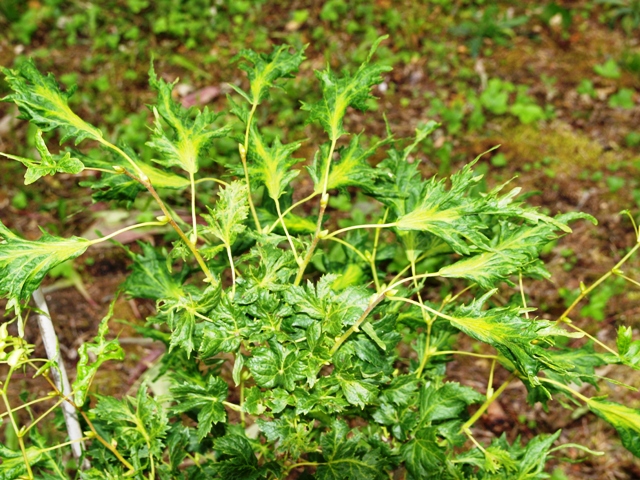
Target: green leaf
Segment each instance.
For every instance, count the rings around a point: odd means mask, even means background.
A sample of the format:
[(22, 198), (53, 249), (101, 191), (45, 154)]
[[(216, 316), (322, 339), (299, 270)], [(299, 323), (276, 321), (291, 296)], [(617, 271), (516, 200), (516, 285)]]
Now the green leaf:
[[(178, 82), (168, 83), (157, 77), (152, 64), (149, 71), (150, 84), (158, 93), (157, 104), (152, 108), (155, 118), (155, 127), (151, 141), (146, 144), (163, 154), (163, 158), (153, 160), (168, 168), (178, 167), (186, 171), (191, 175), (195, 174), (199, 168), (198, 162), (201, 155), (209, 145), (212, 139), (226, 135), (230, 130), (229, 125), (215, 130), (208, 127), (221, 115), (210, 112), (206, 107), (201, 111), (194, 107), (186, 109), (173, 100), (172, 94), (173, 86)], [(165, 121), (173, 131), (172, 137), (167, 136), (163, 127), (161, 119)]]
[(92, 243), (84, 238), (74, 237), (66, 239), (53, 236), (43, 231), (42, 235), (38, 240), (32, 241), (24, 240), (13, 233), (0, 222), (0, 237), (5, 240), (0, 245), (0, 295), (9, 299), (7, 309), (14, 308), (18, 315), (21, 307), (27, 303), (46, 275), (51, 269), (68, 260), (79, 257)]
[(42, 131), (38, 129), (35, 138), (35, 145), (41, 157), (40, 161), (25, 158), (3, 153), (0, 154), (6, 157), (20, 162), (28, 168), (25, 174), (25, 186), (33, 183), (43, 176), (50, 175), (57, 173), (62, 173), (79, 174), (84, 168), (83, 163), (76, 158), (72, 158), (68, 151), (63, 155), (52, 155), (49, 151), (42, 137)]
[(622, 441), (623, 446), (637, 457), (640, 457), (640, 410), (627, 407), (616, 403), (592, 398), (587, 400), (587, 404), (590, 410), (613, 426), (617, 431)]
[(620, 326), (618, 329), (616, 342), (619, 354), (622, 356), (626, 355), (629, 351), (630, 347), (632, 343), (632, 331), (631, 327)]
[(245, 362), (258, 385), (267, 388), (272, 388), (277, 386), (281, 386), (290, 391), (294, 389), (297, 381), (305, 378), (306, 374), (306, 367), (296, 350), (286, 347), (274, 340), (269, 340), (269, 347), (259, 347), (252, 351), (252, 356)]
[(482, 310), (482, 306), (490, 296), (494, 294), (495, 289), (473, 301), (470, 305), (459, 307), (451, 317), (447, 317), (451, 324), (473, 338), (493, 346), (522, 373), (527, 376), (530, 383), (535, 386), (540, 384), (536, 375), (545, 362), (547, 367), (562, 369), (553, 362), (552, 358), (545, 355), (545, 350), (531, 342), (535, 341), (539, 342), (548, 336), (560, 335), (573, 336), (557, 326), (553, 321), (523, 319), (519, 315), (519, 309), (511, 307)]
[[(327, 189), (340, 189), (352, 186), (361, 188), (365, 191), (372, 190), (381, 171), (370, 166), (367, 160), (383, 145), (393, 141), (391, 137), (379, 141), (366, 150), (359, 145), (362, 134), (354, 135), (348, 147), (338, 149), (339, 162), (332, 162), (328, 180)], [(324, 164), (328, 159), (329, 146), (325, 143), (316, 154), (313, 164), (307, 168), (314, 182), (316, 193), (322, 193), (322, 175), (326, 168)]]
[(117, 339), (111, 340), (106, 340), (105, 337), (109, 332), (108, 321), (113, 315), (113, 311), (115, 304), (115, 299), (110, 305), (108, 313), (102, 320), (99, 326), (98, 331), (92, 342), (86, 342), (81, 345), (78, 350), (79, 360), (77, 366), (77, 375), (75, 381), (73, 382), (74, 402), (76, 406), (81, 407), (84, 403), (91, 383), (99, 367), (105, 362), (111, 360), (124, 360), (124, 352), (119, 344)]
[(233, 60), (241, 58), (249, 63), (241, 63), (239, 67), (247, 73), (250, 81), (250, 91), (247, 93), (232, 85), (251, 105), (260, 104), (262, 100), (266, 99), (270, 88), (277, 86), (276, 82), (278, 79), (292, 77), (294, 73), (298, 71), (299, 66), (304, 59), (304, 48), (290, 53), (290, 47), (287, 45), (282, 45), (275, 48), (271, 54), (259, 54), (251, 50), (243, 49), (235, 56)]
[(555, 233), (557, 229), (555, 225), (542, 222), (535, 226), (526, 225), (516, 226), (503, 221), (500, 225), (499, 234), (494, 237), (489, 251), (460, 260), (453, 264), (444, 267), (437, 273), (443, 277), (456, 278), (465, 278), (478, 284), (481, 288), (488, 289), (495, 287), (500, 281), (507, 281), (511, 275), (520, 271), (525, 271), (538, 259), (540, 250), (550, 241), (558, 237)]
[(414, 438), (403, 445), (400, 450), (401, 457), (404, 462), (407, 469), (414, 478), (436, 478), (437, 473), (442, 470), (445, 460), (444, 450), (438, 446), (436, 439), (436, 432), (435, 428), (423, 428), (416, 433)]
[[(0, 464), (0, 479), (5, 480), (22, 478), (26, 478), (27, 474), (27, 466), (25, 463), (25, 458), (22, 451), (18, 450), (12, 450), (0, 443), (0, 457), (2, 461)], [(26, 458), (30, 467), (34, 467), (47, 459), (46, 453), (40, 448), (36, 446), (30, 446), (26, 448)]]
[(197, 415), (198, 427), (197, 432), (198, 440), (201, 442), (210, 431), (213, 424), (226, 421), (227, 417), (225, 409), (222, 402), (226, 400), (228, 393), (228, 386), (222, 378), (210, 375), (206, 384), (202, 378), (197, 379), (189, 377), (188, 381), (172, 387), (170, 390), (173, 395), (173, 400), (177, 403), (170, 409), (174, 412), (179, 414), (191, 411), (197, 411)]
[(149, 395), (145, 384), (138, 391), (136, 398), (127, 397), (122, 400), (107, 396), (100, 396), (98, 403), (90, 413), (101, 423), (100, 427), (101, 431), (108, 431), (117, 441), (119, 450), (129, 453), (131, 459), (146, 460), (151, 456), (161, 460), (164, 450), (164, 440), (169, 426), (166, 412), (160, 402)]
[(438, 388), (432, 384), (425, 385), (421, 388), (419, 403), (421, 424), (459, 418), (463, 411), (465, 411), (468, 405), (483, 402), (487, 398), (475, 390), (469, 387), (463, 386), (456, 382), (448, 382)]
[(36, 125), (45, 132), (58, 128), (65, 131), (60, 143), (70, 138), (75, 138), (76, 145), (87, 138), (99, 141), (104, 139), (101, 131), (83, 120), (71, 110), (68, 104), (68, 99), (73, 93), (75, 89), (70, 89), (67, 93), (63, 93), (52, 75), (45, 76), (40, 73), (31, 59), (21, 63), (17, 70), (2, 69), (8, 85), (15, 93), (5, 96), (3, 101), (11, 101), (17, 105), (23, 117)]
[(321, 83), (323, 99), (315, 104), (302, 102), (302, 110), (309, 111), (308, 123), (318, 121), (328, 134), (331, 140), (335, 141), (341, 136), (346, 133), (343, 128), (343, 119), (349, 105), (365, 112), (367, 108), (366, 101), (371, 98), (370, 91), (371, 87), (382, 82), (381, 74), (390, 70), (392, 68), (375, 64), (370, 64), (371, 59), (380, 42), (388, 37), (383, 35), (374, 43), (365, 62), (361, 65), (354, 75), (345, 74), (342, 78), (338, 78), (329, 68), (323, 71), (316, 71), (316, 75)]
[(316, 477), (319, 480), (349, 480), (353, 479), (366, 480), (372, 480), (386, 477), (379, 464), (379, 459), (374, 452), (368, 452), (362, 455), (358, 447), (358, 435), (351, 438), (347, 438), (352, 431), (346, 423), (341, 421), (334, 421), (331, 430), (321, 436), (320, 444), (324, 461), (318, 465)]
[(213, 209), (208, 207), (210, 214), (203, 216), (208, 223), (208, 227), (203, 229), (203, 233), (210, 234), (214, 236), (218, 239), (228, 248), (232, 246), (239, 234), (243, 232), (246, 227), (243, 223), (248, 216), (247, 189), (246, 185), (238, 181), (234, 181), (225, 188), (221, 188), (218, 193), (219, 199)]
[(269, 441), (276, 443), (276, 451), (289, 453), (294, 458), (299, 458), (302, 453), (315, 450), (311, 436), (313, 429), (313, 420), (310, 422), (306, 422), (294, 415), (289, 411), (277, 419), (270, 421), (259, 419), (256, 422), (261, 430)]
[(337, 336), (342, 332), (343, 328), (353, 325), (369, 305), (370, 292), (362, 287), (348, 287), (337, 294), (332, 289), (332, 283), (337, 277), (333, 275), (324, 275), (315, 286), (309, 281), (306, 286), (293, 286), (284, 292), (284, 299), (298, 312), (303, 313), (314, 319), (322, 321), (322, 330), (333, 336)]
[(263, 467), (259, 467), (255, 453), (248, 440), (242, 436), (235, 434), (228, 434), (223, 437), (217, 438), (214, 443), (215, 450), (219, 453), (220, 457), (214, 467), (218, 477), (227, 480), (253, 480), (264, 478), (266, 471)]
[(284, 193), (290, 183), (300, 172), (291, 168), (301, 160), (292, 157), (293, 152), (299, 148), (302, 142), (295, 142), (284, 145), (280, 142), (279, 137), (275, 139), (271, 147), (267, 145), (257, 128), (252, 123), (249, 134), (248, 165), (249, 176), (251, 180), (265, 185), (270, 197), (275, 200), (279, 199)]
[(260, 325), (248, 318), (239, 306), (231, 302), (228, 298), (224, 298), (218, 307), (209, 314), (211, 321), (202, 323), (202, 342), (200, 346), (200, 352), (202, 356), (206, 358), (214, 356), (221, 352), (235, 352), (240, 346), (243, 339), (247, 339), (253, 334), (259, 331)]
[(395, 223), (398, 230), (413, 230), (429, 232), (441, 238), (446, 242), (458, 253), (467, 255), (471, 252), (464, 239), (479, 247), (486, 248), (488, 239), (480, 232), (486, 228), (478, 216), (482, 211), (484, 204), (482, 199), (469, 197), (468, 192), (483, 177), (474, 174), (472, 167), (477, 158), (451, 177), (451, 189), (445, 190), (445, 180), (436, 181), (435, 177), (424, 185), (419, 202), (411, 210), (399, 216)]
[(344, 372), (336, 375), (336, 378), (340, 386), (345, 397), (350, 404), (358, 406), (362, 409), (367, 405), (371, 403), (376, 399), (378, 392), (378, 387), (366, 380), (358, 379), (351, 373)]
[(146, 298), (155, 300), (178, 299), (184, 295), (181, 278), (171, 275), (168, 269), (166, 259), (149, 244), (138, 242), (142, 250), (142, 254), (133, 254), (133, 270), (124, 283), (123, 288), (127, 294), (137, 298)]

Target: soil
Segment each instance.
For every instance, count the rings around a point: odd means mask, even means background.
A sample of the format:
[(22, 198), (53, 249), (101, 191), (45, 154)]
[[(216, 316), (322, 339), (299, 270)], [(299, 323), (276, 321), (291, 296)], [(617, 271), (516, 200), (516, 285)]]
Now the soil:
[[(612, 267), (635, 241), (632, 225), (619, 211), (639, 208), (633, 193), (638, 177), (638, 152), (623, 145), (625, 135), (637, 130), (640, 108), (625, 110), (610, 108), (605, 101), (577, 95), (574, 87), (584, 78), (593, 77), (593, 65), (626, 50), (638, 51), (637, 38), (629, 38), (594, 19), (577, 19), (568, 36), (552, 28), (540, 28), (514, 38), (509, 48), (486, 43), (494, 53), (482, 62), (488, 76), (532, 86), (530, 93), (554, 106), (557, 118), (543, 125), (525, 126), (510, 120), (492, 119), (484, 132), (453, 140), (457, 158), (471, 158), (498, 143), (509, 162), (505, 168), (491, 168), (487, 176), (490, 187), (517, 176), (513, 184), (539, 193), (528, 200), (551, 213), (581, 210), (598, 218), (599, 226), (577, 221), (572, 234), (562, 239), (545, 258), (553, 279), (525, 284), (529, 305), (541, 308), (535, 313), (542, 318), (555, 319), (566, 308), (558, 287), (574, 290), (592, 282)], [(526, 391), (523, 385), (514, 381), (473, 430), (478, 440), (486, 442), (504, 433), (511, 441), (520, 436), (524, 441), (539, 433), (564, 428), (558, 443), (578, 443), (605, 454), (595, 457), (575, 449), (561, 450), (557, 458), (568, 457), (576, 464), (562, 464), (569, 479), (640, 479), (640, 462), (621, 446), (614, 430), (582, 408), (569, 412), (557, 402), (550, 401), (548, 410), (525, 405)], [(88, 252), (76, 261), (96, 309), (74, 287), (54, 289), (45, 296), (59, 335), (63, 357), (70, 373), (76, 368), (78, 346), (91, 339), (128, 270), (129, 257), (117, 247)], [(105, 207), (92, 206), (87, 191), (76, 186), (74, 178), (58, 176), (40, 181), (26, 208), (18, 208), (11, 203), (20, 188), (21, 169), (4, 161), (0, 168), (0, 217), (3, 223), (31, 239), (39, 236), (38, 224), (63, 236), (81, 233), (91, 227), (95, 212)], [(114, 328), (126, 351), (125, 362), (108, 362), (102, 367), (92, 387), (97, 393), (121, 395), (134, 392), (147, 368), (157, 362), (163, 345), (140, 340), (132, 326), (145, 324), (142, 319), (153, 312), (153, 304), (119, 297), (113, 318), (124, 320)], [(422, 57), (398, 67), (385, 79), (396, 87), (394, 94), (381, 94), (380, 105), (397, 137), (410, 136), (418, 123), (428, 118), (429, 103), (420, 95), (445, 88), (429, 73), (428, 58)], [(608, 344), (613, 345), (618, 325), (632, 325), (635, 334), (640, 329), (638, 291), (627, 283), (623, 293), (614, 296), (606, 306), (605, 317), (600, 323), (588, 318), (574, 318), (575, 323)], [(97, 120), (115, 104), (137, 111), (152, 98), (145, 82), (123, 83), (106, 93), (98, 111), (84, 101), (79, 107), (89, 120)], [(484, 391), (487, 386), (474, 378), (485, 378), (490, 365), (485, 361), (461, 356), (447, 366), (450, 378)], [(13, 152), (26, 138), (25, 124), (12, 120), (15, 110), (3, 104), (0, 108), (0, 151)], [(74, 47), (52, 51), (46, 67), (56, 74), (80, 70), (87, 51)], [(350, 112), (348, 122), (352, 130), (383, 136), (385, 127), (378, 115)], [(15, 377), (11, 397), (15, 399), (21, 391), (30, 391), (30, 399), (44, 395), (49, 389), (43, 378)], [(606, 381), (600, 393), (639, 409), (640, 394)], [(233, 66), (211, 72), (212, 79), (192, 83), (195, 90), (232, 80), (241, 82), (243, 77)], [(614, 367), (600, 374), (640, 387), (640, 373)], [(613, 194), (603, 178), (592, 174), (610, 171), (628, 183)], [(16, 51), (0, 39), (0, 65), (11, 65)], [(323, 67), (324, 56), (311, 46), (306, 53), (314, 69)], [(438, 172), (437, 160), (421, 154), (425, 175)], [(29, 324), (25, 334), (43, 356), (38, 332)], [(168, 77), (185, 73), (160, 61), (156, 68)], [(306, 129), (312, 140), (300, 152), (310, 161), (317, 132)], [(353, 44), (354, 39), (345, 34), (334, 38), (341, 52)], [(621, 84), (636, 89), (640, 81), (638, 76), (625, 72)], [(68, 199), (70, 216), (60, 218), (58, 198)], [(461, 47), (461, 62), (472, 67), (478, 62)], [(293, 196), (303, 198), (311, 184), (299, 183)], [(262, 14), (267, 18), (279, 18), (276, 3)], [(636, 279), (637, 259), (628, 264), (628, 274)], [(506, 379), (506, 372), (497, 369), (495, 385)], [(222, 95), (211, 102), (218, 111), (225, 101)], [(117, 67), (106, 65), (116, 79), (122, 76)], [(409, 107), (400, 106), (400, 98), (413, 98)], [(460, 349), (471, 348), (470, 340), (460, 339)], [(535, 165), (545, 158), (551, 158), (549, 168)], [(555, 77), (552, 89), (541, 79)], [(273, 31), (277, 31), (285, 22), (276, 20)], [(311, 77), (311, 68), (305, 67), (301, 74)], [(42, 404), (33, 410), (36, 415), (45, 410)], [(142, 61), (139, 70), (146, 71), (148, 63)], [(50, 205), (38, 211), (32, 209), (37, 205)], [(44, 287), (51, 287), (56, 281), (47, 280)], [(571, 249), (570, 259), (561, 252)], [(606, 79), (599, 88), (609, 88)], [(590, 386), (586, 394), (596, 394)]]

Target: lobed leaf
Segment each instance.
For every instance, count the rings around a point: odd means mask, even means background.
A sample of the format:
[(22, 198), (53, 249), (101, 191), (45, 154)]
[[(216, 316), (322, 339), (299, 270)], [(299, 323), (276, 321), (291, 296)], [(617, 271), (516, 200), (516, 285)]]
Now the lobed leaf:
[(43, 231), (41, 237), (34, 241), (24, 240), (10, 231), (5, 225), (0, 222), (0, 237), (4, 240), (0, 245), (0, 295), (9, 299), (7, 309), (14, 308), (18, 315), (22, 306), (28, 302), (32, 294), (40, 285), (45, 276), (51, 269), (68, 260), (73, 259), (84, 253), (91, 244), (89, 240), (78, 237), (73, 237), (66, 239), (50, 235)]
[(115, 300), (111, 304), (108, 313), (102, 320), (99, 326), (97, 335), (94, 337), (93, 342), (86, 342), (81, 345), (78, 350), (79, 361), (76, 368), (77, 372), (76, 378), (73, 384), (72, 389), (74, 393), (74, 402), (77, 407), (81, 407), (84, 403), (90, 386), (97, 371), (104, 362), (111, 360), (124, 360), (124, 352), (116, 339), (112, 340), (106, 340), (106, 336), (109, 332), (108, 321), (113, 315)]
[(277, 86), (276, 82), (280, 79), (292, 77), (294, 73), (298, 71), (299, 66), (304, 59), (304, 48), (290, 53), (290, 47), (287, 45), (279, 45), (271, 54), (259, 54), (251, 50), (243, 49), (235, 56), (233, 60), (241, 58), (247, 61), (240, 64), (241, 69), (247, 72), (250, 82), (250, 88), (249, 92), (245, 92), (241, 89), (233, 85), (230, 85), (247, 100), (250, 104), (255, 105), (260, 104), (262, 100), (266, 99), (270, 88)]
[(625, 448), (635, 455), (636, 457), (640, 457), (640, 410), (627, 407), (613, 402), (592, 398), (587, 400), (587, 404), (590, 410), (613, 426), (617, 431)]
[(38, 70), (33, 61), (29, 59), (21, 63), (17, 70), (2, 69), (9, 87), (15, 92), (4, 97), (2, 101), (11, 101), (17, 105), (24, 119), (28, 120), (36, 125), (44, 132), (59, 128), (64, 132), (61, 143), (70, 138), (75, 138), (76, 145), (87, 138), (98, 141), (102, 141), (103, 135), (101, 131), (83, 120), (71, 110), (68, 104), (68, 99), (74, 92), (74, 87), (66, 93), (61, 91), (54, 77), (49, 73), (46, 77)]
[(173, 398), (176, 403), (171, 409), (174, 412), (179, 414), (191, 411), (197, 411), (198, 428), (197, 429), (197, 437), (200, 442), (208, 435), (213, 425), (221, 422), (225, 422), (227, 418), (226, 412), (223, 403), (226, 399), (228, 394), (228, 386), (222, 378), (210, 374), (206, 383), (197, 379), (195, 383), (193, 378), (190, 378), (188, 382), (183, 382), (170, 388)]
[(243, 223), (248, 216), (247, 189), (246, 185), (238, 181), (234, 181), (225, 188), (221, 188), (218, 193), (219, 199), (214, 208), (208, 208), (210, 215), (203, 215), (209, 225), (203, 231), (203, 233), (211, 234), (221, 241), (226, 247), (230, 248), (236, 240), (237, 236), (244, 231), (245, 227)]
[(389, 36), (382, 36), (375, 41), (366, 60), (359, 68), (353, 76), (346, 74), (340, 79), (328, 68), (323, 71), (316, 71), (316, 77), (320, 80), (321, 84), (323, 99), (315, 104), (302, 102), (302, 109), (309, 112), (308, 122), (318, 122), (328, 134), (333, 142), (346, 133), (343, 128), (343, 121), (347, 108), (350, 106), (363, 111), (367, 110), (366, 102), (371, 96), (370, 91), (371, 87), (382, 82), (381, 74), (390, 71), (390, 67), (370, 63), (372, 57), (380, 42)]
[[(199, 158), (214, 138), (222, 137), (230, 131), (230, 127), (226, 126), (218, 129), (211, 129), (210, 126), (220, 115), (210, 112), (206, 107), (201, 111), (194, 107), (186, 109), (172, 99), (172, 90), (177, 80), (173, 83), (168, 83), (157, 77), (152, 64), (149, 71), (149, 78), (150, 84), (158, 93), (156, 105), (152, 107), (155, 118), (155, 127), (151, 141), (146, 143), (164, 156), (153, 160), (168, 168), (178, 167), (193, 175), (199, 170)], [(174, 133), (172, 137), (167, 136), (163, 127), (161, 119), (165, 121)]]
[(258, 385), (267, 388), (272, 388), (277, 386), (281, 386), (291, 392), (295, 387), (296, 382), (305, 378), (306, 374), (306, 367), (299, 354), (296, 350), (291, 347), (286, 347), (274, 340), (269, 340), (269, 347), (259, 347), (252, 351), (252, 356), (245, 362)]
[(64, 155), (52, 155), (49, 151), (42, 137), (42, 130), (37, 130), (35, 137), (35, 145), (41, 157), (39, 161), (3, 153), (0, 154), (8, 158), (21, 162), (27, 169), (25, 176), (25, 186), (33, 183), (43, 176), (50, 175), (57, 173), (62, 173), (79, 174), (84, 168), (83, 162), (76, 158), (72, 158), (70, 152), (67, 151)]

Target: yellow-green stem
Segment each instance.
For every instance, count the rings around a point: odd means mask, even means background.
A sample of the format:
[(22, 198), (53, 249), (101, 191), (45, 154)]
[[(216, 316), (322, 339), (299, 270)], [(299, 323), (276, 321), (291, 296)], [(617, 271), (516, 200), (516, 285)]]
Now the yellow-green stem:
[(195, 184), (199, 184), (205, 182), (211, 181), (228, 187), (229, 185), (230, 184), (220, 179), (213, 177), (205, 177), (197, 180), (195, 180)]
[(230, 245), (226, 245), (225, 247), (230, 265), (232, 278), (232, 295), (231, 293), (232, 299), (235, 295), (236, 283), (236, 274)]
[[(306, 197), (300, 200), (289, 207), (284, 211), (282, 215), (282, 220), (294, 209), (312, 199), (320, 193), (314, 192)], [(270, 227), (266, 229), (266, 233), (271, 233), (277, 226), (281, 220), (280, 216)]]
[(343, 228), (335, 231), (323, 236), (322, 239), (326, 239), (331, 238), (341, 233), (357, 229), (376, 229), (396, 227), (396, 223), (388, 223), (386, 224), (369, 224), (355, 225), (348, 227)]
[(123, 458), (121, 454), (108, 442), (98, 433), (90, 420), (86, 414), (86, 413), (81, 410), (78, 410), (79, 412), (87, 423), (87, 425), (94, 435), (97, 440), (101, 443), (110, 451), (114, 454), (119, 461), (129, 470), (133, 472), (135, 469), (127, 460)]
[(286, 223), (282, 214), (279, 199), (275, 199), (276, 210), (280, 221), (283, 227), (284, 232), (287, 239), (290, 245), (294, 258), (299, 265), (299, 261), (300, 262), (295, 246), (286, 226)]
[(194, 245), (197, 243), (198, 236), (197, 233), (196, 208), (196, 197), (195, 180), (193, 172), (189, 172), (189, 176), (191, 188), (191, 207), (192, 227), (193, 231), (191, 236), (191, 240)]
[(615, 356), (619, 356), (617, 352), (595, 337), (579, 327), (571, 323), (569, 319), (565, 319), (564, 322), (566, 326), (577, 331), (581, 333), (591, 340), (595, 343), (599, 345), (611, 353)]
[(581, 291), (581, 293), (563, 313), (556, 322), (562, 322), (567, 318), (569, 314), (587, 295), (608, 278), (624, 264), (640, 247), (640, 243), (636, 243), (632, 249), (609, 271), (597, 280), (589, 287)]
[(556, 386), (568, 392), (579, 399), (588, 404), (591, 399), (563, 384), (554, 380), (546, 378), (539, 378), (542, 382), (551, 384)]
[(111, 149), (117, 153), (121, 156), (131, 165), (138, 176), (142, 179), (148, 179), (148, 178), (135, 161), (125, 152), (114, 144), (110, 142), (103, 138), (98, 138), (97, 141), (107, 147)]
[[(374, 238), (373, 248), (371, 253), (369, 257), (369, 262), (377, 292), (380, 292), (381, 288), (380, 282), (378, 278), (377, 269), (376, 263), (375, 263), (381, 228), (377, 228), (375, 231)], [(389, 208), (386, 208), (382, 219), (377, 223), (384, 224), (389, 212)]]
[[(6, 393), (3, 388), (1, 394), (2, 398), (6, 408), (9, 413), (9, 418), (15, 433), (25, 462), (25, 466), (27, 470), (28, 478), (33, 479), (33, 474), (29, 463), (25, 445), (23, 439), (23, 435), (20, 431), (16, 422)], [(5, 383), (8, 384), (8, 381)]]
[(363, 261), (368, 262), (368, 260), (366, 256), (359, 250), (355, 247), (347, 242), (341, 239), (333, 237), (333, 238), (328, 239), (330, 240), (345, 246), (346, 247), (358, 255)]
[(431, 354), (431, 356), (448, 355), (463, 355), (475, 357), (479, 358), (496, 359), (499, 357), (495, 355), (483, 354), (479, 354), (471, 352), (461, 351), (455, 351), (449, 350), (447, 351), (438, 351)]
[(467, 422), (461, 427), (460, 432), (467, 432), (472, 425), (481, 417), (490, 405), (492, 403), (498, 398), (511, 382), (515, 377), (513, 374), (487, 399)]
[(123, 233), (134, 229), (147, 227), (152, 226), (163, 226), (167, 224), (167, 222), (154, 221), (156, 222), (145, 222), (128, 226), (118, 230), (110, 234), (88, 242), (93, 245), (106, 241), (114, 237)]
[[(523, 286), (522, 274), (523, 273), (519, 272), (519, 285), (521, 296), (523, 307), (523, 308), (527, 309), (527, 304)], [(528, 320), (529, 318), (529, 313), (526, 309), (525, 311), (525, 316)]]
[(336, 146), (337, 138), (332, 139), (332, 140), (326, 162), (326, 166), (320, 203), (316, 229), (312, 241), (306, 254), (300, 266), (293, 285), (299, 285), (302, 279), (307, 266), (311, 260), (319, 239), (320, 233), (322, 229), (323, 217), (328, 204), (328, 182), (330, 169), (333, 155)]
[(247, 156), (249, 148), (249, 136), (251, 124), (258, 104), (254, 102), (250, 111), (247, 122), (245, 133), (244, 145), (239, 149), (247, 186), (248, 201), (251, 213), (258, 233), (262, 233), (261, 227), (255, 207), (252, 199), (250, 183), (247, 164)]

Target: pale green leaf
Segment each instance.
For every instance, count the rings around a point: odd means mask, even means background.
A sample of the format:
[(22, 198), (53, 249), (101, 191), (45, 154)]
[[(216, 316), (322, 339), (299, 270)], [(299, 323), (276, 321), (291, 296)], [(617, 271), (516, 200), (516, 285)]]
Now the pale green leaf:
[(353, 374), (344, 372), (336, 375), (336, 378), (340, 386), (345, 397), (350, 404), (358, 406), (362, 409), (368, 404), (374, 401), (378, 393), (378, 387), (366, 380), (356, 378)]
[(208, 207), (210, 214), (204, 216), (208, 223), (208, 227), (203, 229), (203, 233), (211, 234), (221, 241), (227, 247), (231, 247), (239, 234), (243, 232), (245, 228), (244, 222), (248, 216), (247, 189), (246, 185), (238, 181), (234, 181), (225, 188), (221, 188), (218, 193), (219, 199), (212, 210)]
[[(162, 154), (162, 158), (153, 160), (167, 167), (178, 167), (193, 175), (199, 170), (199, 158), (209, 145), (212, 139), (222, 137), (230, 131), (230, 127), (226, 126), (218, 129), (209, 128), (210, 126), (219, 116), (205, 108), (201, 111), (196, 108), (186, 109), (173, 100), (172, 94), (173, 86), (178, 82), (168, 83), (158, 78), (152, 65), (149, 71), (150, 84), (158, 93), (157, 104), (152, 108), (155, 118), (155, 127), (151, 141), (147, 144)], [(161, 120), (166, 121), (173, 133), (172, 137), (167, 136)]]
[(167, 267), (166, 259), (150, 244), (141, 242), (140, 246), (142, 250), (142, 254), (133, 254), (133, 270), (126, 280), (123, 287), (126, 293), (134, 297), (141, 298), (148, 298), (154, 300), (178, 299), (185, 295), (182, 287), (182, 283), (179, 278), (171, 274)]
[(401, 457), (404, 462), (407, 469), (415, 479), (435, 477), (438, 472), (442, 470), (445, 460), (444, 450), (437, 445), (436, 438), (436, 429), (431, 427), (418, 430), (413, 439), (403, 445), (400, 451)]
[(359, 68), (353, 76), (346, 74), (339, 79), (329, 68), (323, 71), (316, 71), (316, 76), (321, 81), (323, 99), (316, 103), (303, 103), (302, 109), (309, 111), (309, 122), (317, 121), (328, 134), (330, 139), (334, 141), (344, 134), (343, 121), (347, 108), (351, 106), (362, 111), (366, 111), (366, 102), (371, 96), (370, 91), (371, 87), (382, 82), (381, 74), (390, 70), (392, 68), (375, 64), (370, 64), (371, 59), (380, 42), (388, 37), (383, 35), (374, 43), (366, 60)]
[(44, 76), (37, 68), (32, 60), (28, 60), (21, 63), (17, 70), (2, 69), (9, 87), (15, 92), (2, 99), (14, 103), (18, 106), (23, 118), (27, 119), (44, 131), (49, 131), (59, 127), (65, 132), (61, 142), (74, 136), (76, 145), (86, 138), (101, 141), (103, 137), (101, 131), (83, 120), (71, 110), (68, 104), (68, 99), (75, 89), (70, 89), (67, 93), (63, 93), (52, 75)]
[(232, 85), (236, 91), (246, 98), (249, 103), (254, 104), (258, 104), (268, 96), (269, 89), (275, 86), (278, 79), (291, 77), (293, 73), (297, 72), (299, 66), (304, 59), (304, 49), (296, 50), (291, 54), (289, 45), (282, 45), (275, 48), (271, 54), (259, 54), (251, 50), (245, 49), (241, 50), (234, 59), (242, 58), (248, 62), (239, 64), (241, 69), (247, 72), (250, 82), (250, 91), (247, 93)]
[(640, 457), (640, 410), (628, 407), (612, 402), (592, 398), (587, 401), (590, 410), (613, 426), (617, 431), (625, 448), (626, 448), (637, 457)]
[(291, 169), (299, 160), (290, 156), (300, 147), (301, 141), (283, 145), (277, 137), (270, 148), (267, 144), (253, 123), (250, 128), (249, 141), (249, 147), (247, 155), (249, 176), (252, 181), (264, 184), (270, 197), (275, 200), (279, 199), (284, 193), (290, 182), (299, 174), (299, 170)]
[(78, 174), (84, 169), (84, 165), (79, 159), (71, 157), (69, 151), (64, 154), (52, 155), (49, 151), (42, 137), (42, 131), (38, 130), (35, 136), (35, 145), (41, 157), (39, 161), (3, 153), (0, 154), (6, 157), (20, 162), (28, 168), (25, 174), (25, 186), (33, 183), (43, 176), (50, 175), (57, 173), (63, 173)]
[(32, 294), (38, 287), (48, 272), (56, 266), (68, 260), (79, 257), (92, 243), (84, 238), (74, 237), (66, 239), (53, 236), (43, 231), (42, 235), (38, 240), (32, 241), (25, 240), (14, 234), (0, 222), (0, 237), (5, 240), (0, 244), (0, 295), (10, 300), (6, 308), (14, 307), (17, 314), (22, 305), (28, 302)]

